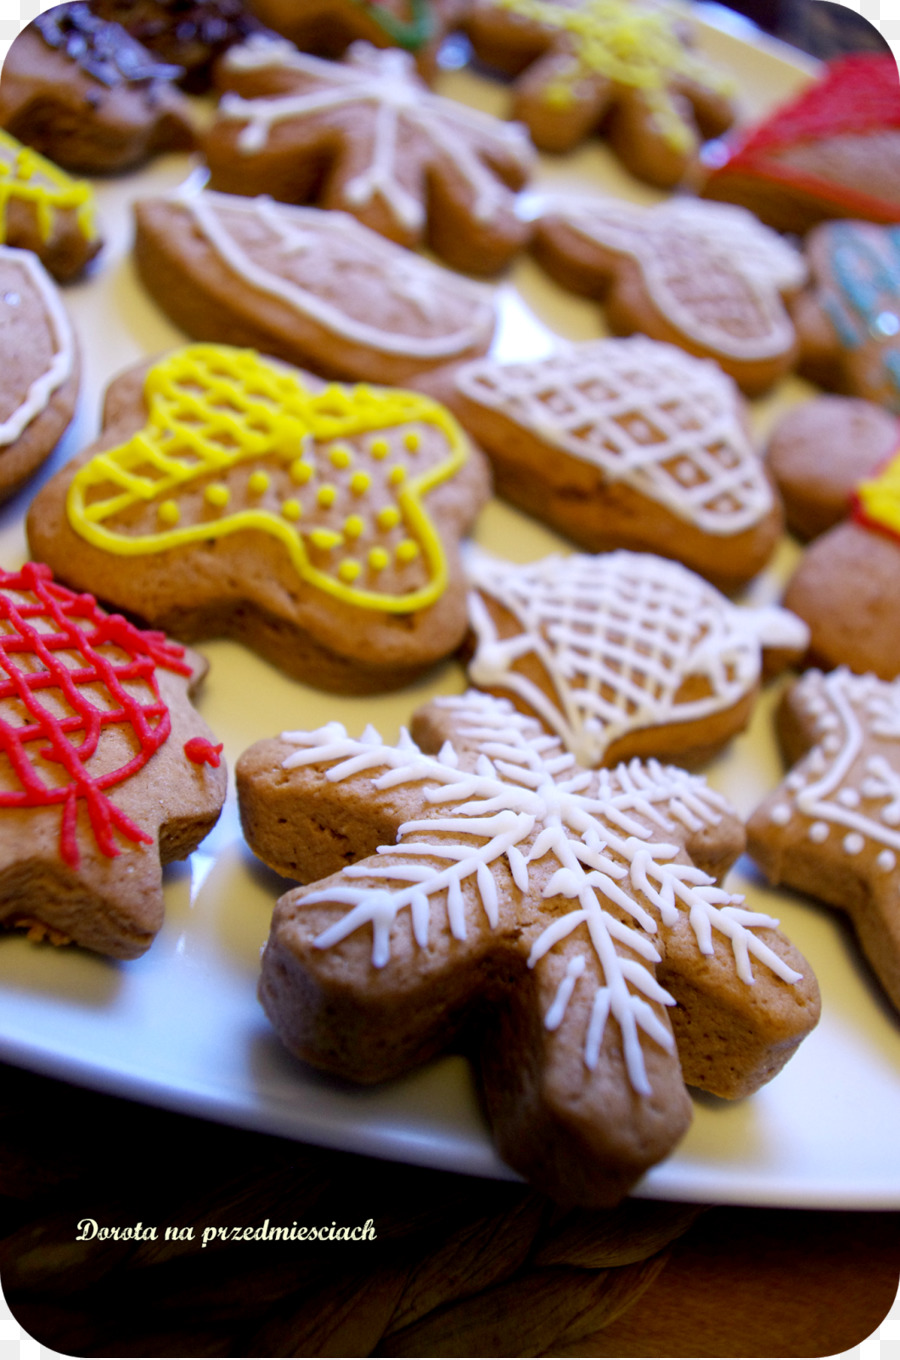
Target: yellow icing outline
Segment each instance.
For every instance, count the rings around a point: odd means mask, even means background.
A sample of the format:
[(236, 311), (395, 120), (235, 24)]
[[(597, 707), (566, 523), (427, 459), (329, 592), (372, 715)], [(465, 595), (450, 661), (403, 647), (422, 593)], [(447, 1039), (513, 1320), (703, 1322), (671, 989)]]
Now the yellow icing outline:
[[(52, 233), (54, 211), (76, 208), (76, 223), (84, 239), (92, 240), (95, 227), (95, 211), (93, 189), (87, 181), (74, 179), (59, 167), (0, 128), (0, 151), (10, 152), (11, 160), (8, 165), (0, 153), (0, 244), (6, 241), (7, 210), (11, 200), (18, 199), (35, 204), (40, 235), (45, 242)], [(44, 184), (32, 182), (34, 175), (42, 176), (48, 183)]]
[[(124, 444), (97, 454), (75, 474), (67, 493), (66, 510), (72, 529), (99, 549), (123, 556), (146, 555), (246, 530), (264, 531), (283, 542), (301, 579), (348, 604), (395, 613), (410, 613), (432, 604), (447, 588), (448, 564), (440, 537), (421, 502), (428, 491), (453, 476), (469, 458), (465, 435), (449, 411), (428, 397), (409, 391), (334, 384), (310, 394), (295, 374), (265, 362), (255, 351), (199, 344), (175, 352), (149, 370), (143, 390), (149, 413), (147, 425)], [(448, 443), (449, 457), (407, 480), (395, 499), (409, 536), (420, 543), (428, 575), (427, 584), (400, 597), (357, 588), (320, 570), (311, 562), (300, 534), (268, 509), (244, 508), (220, 520), (180, 526), (127, 539), (100, 522), (141, 502), (161, 501), (184, 484), (262, 456), (294, 462), (310, 439), (325, 441), (391, 429), (414, 420), (438, 428)], [(123, 489), (103, 500), (87, 504), (89, 489), (106, 482)], [(199, 428), (187, 427), (172, 409), (195, 416)], [(163, 450), (167, 436), (181, 451), (176, 458)], [(148, 465), (161, 474), (151, 478), (134, 470)], [(231, 445), (210, 441), (210, 426)], [(183, 373), (197, 393), (178, 386)], [(238, 407), (235, 411), (235, 384), (240, 383)]]
[(887, 529), (894, 534), (900, 535), (900, 453), (893, 455), (883, 468), (875, 477), (861, 482), (856, 489), (857, 501), (862, 512), (868, 520)]

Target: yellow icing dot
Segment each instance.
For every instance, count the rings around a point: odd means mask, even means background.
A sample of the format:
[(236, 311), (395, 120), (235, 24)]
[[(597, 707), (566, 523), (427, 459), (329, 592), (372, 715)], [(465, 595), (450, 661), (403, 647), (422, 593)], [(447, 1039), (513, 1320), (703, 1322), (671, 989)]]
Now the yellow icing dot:
[(302, 507), (299, 502), (294, 499), (289, 499), (282, 503), (281, 512), (285, 519), (292, 521), (296, 521), (302, 517)]
[(314, 468), (302, 458), (297, 458), (291, 463), (289, 471), (290, 476), (293, 482), (298, 485), (303, 485), (307, 483), (313, 475)]
[(398, 546), (396, 552), (397, 561), (403, 564), (408, 564), (417, 558), (420, 550), (418, 545), (414, 540), (408, 539), (404, 539)]
[(158, 518), (161, 523), (167, 526), (173, 526), (179, 523), (180, 517), (180, 511), (178, 506), (174, 500), (166, 500), (161, 502), (158, 508)]
[(361, 516), (355, 515), (351, 515), (346, 518), (343, 527), (344, 534), (349, 538), (353, 539), (361, 536), (365, 530), (365, 522)]
[(390, 557), (386, 550), (382, 548), (377, 547), (370, 550), (368, 557), (368, 561), (371, 568), (375, 571), (380, 571), (384, 569), (389, 565)]
[(266, 472), (260, 471), (254, 471), (248, 479), (248, 490), (255, 495), (259, 495), (265, 492), (268, 488), (270, 484), (270, 477)]
[(353, 493), (357, 495), (362, 495), (371, 487), (371, 477), (367, 473), (359, 471), (353, 474), (350, 483), (350, 488)]
[(378, 438), (373, 440), (370, 446), (370, 452), (373, 458), (377, 460), (381, 460), (388, 456), (390, 449), (389, 442), (383, 438)]
[(413, 453), (418, 451), (421, 445), (421, 437), (419, 433), (415, 431), (408, 431), (404, 437), (403, 444), (408, 451)]
[(391, 468), (388, 477), (388, 481), (389, 485), (396, 486), (400, 485), (406, 479), (406, 470), (403, 466), (398, 464)]
[(343, 541), (342, 535), (334, 531), (322, 528), (318, 528), (313, 530), (310, 536), (311, 543), (317, 548), (324, 551), (330, 551), (340, 545)]
[(356, 561), (352, 559), (345, 559), (340, 565), (338, 569), (338, 574), (341, 580), (351, 583), (357, 579), (361, 573), (361, 565)]
[(389, 530), (397, 526), (400, 521), (401, 517), (399, 510), (393, 506), (386, 506), (378, 512), (376, 519), (379, 528), (385, 531)]
[(336, 487), (330, 484), (324, 484), (318, 489), (316, 498), (319, 506), (325, 508), (331, 507), (335, 502), (337, 495), (337, 491)]
[(231, 494), (227, 486), (221, 483), (211, 483), (205, 488), (204, 497), (207, 503), (216, 508), (223, 508), (230, 502)]
[(329, 460), (334, 467), (340, 469), (344, 469), (350, 466), (353, 461), (353, 454), (351, 449), (346, 446), (338, 446), (329, 451)]

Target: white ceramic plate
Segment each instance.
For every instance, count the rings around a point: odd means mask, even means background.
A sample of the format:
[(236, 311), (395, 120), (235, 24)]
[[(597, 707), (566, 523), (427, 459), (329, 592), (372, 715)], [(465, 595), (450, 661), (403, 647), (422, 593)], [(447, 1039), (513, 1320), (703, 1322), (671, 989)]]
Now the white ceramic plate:
[[(242, 843), (233, 797), (215, 831), (191, 860), (167, 873), (167, 923), (148, 956), (126, 965), (8, 937), (0, 939), (0, 1058), (100, 1089), (236, 1124), (344, 1149), (485, 1176), (509, 1176), (493, 1152), (467, 1067), (459, 1058), (446, 1059), (386, 1087), (358, 1092), (321, 1079), (294, 1062), (276, 1042), (255, 999), (258, 958), (280, 882), (256, 865)], [(841, 920), (806, 900), (767, 891), (742, 861), (729, 881), (755, 904), (775, 915), (815, 968), (823, 993), (824, 1019), (782, 1074), (758, 1095), (734, 1105), (698, 1096), (693, 1126), (675, 1155), (645, 1177), (640, 1195), (709, 1202), (900, 1208), (900, 1022), (884, 1003)], [(98, 203), (109, 242), (94, 278), (65, 291), (82, 342), (87, 372), (79, 417), (53, 462), (56, 466), (94, 435), (102, 389), (111, 375), (134, 360), (182, 341), (135, 281), (129, 257), (132, 198), (179, 183), (191, 169), (187, 158), (170, 157), (136, 177), (101, 184)], [(371, 720), (389, 738), (429, 696), (463, 689), (463, 672), (450, 662), (412, 690), (377, 699), (337, 700), (290, 681), (233, 644), (216, 642), (202, 648), (212, 663), (201, 710), (225, 744), (230, 765), (249, 743), (287, 727), (312, 727), (337, 716), (355, 733)], [(535, 356), (549, 349), (554, 334), (577, 340), (602, 333), (597, 308), (563, 295), (526, 259), (500, 287), (503, 317), (496, 350), (506, 357)], [(772, 43), (746, 41), (704, 26), (703, 45), (736, 71), (748, 114), (757, 114), (798, 87), (811, 63)], [(710, 780), (748, 812), (779, 775), (769, 722), (770, 692), (751, 728), (709, 772)], [(660, 195), (628, 179), (602, 147), (596, 145), (563, 160), (542, 164), (544, 183), (591, 185), (649, 202)], [(553, 535), (496, 502), (480, 521), (477, 538), (494, 551), (524, 562), (563, 546)], [(0, 562), (14, 567), (26, 556), (21, 520), (33, 487), (0, 512)], [(444, 75), (442, 90), (501, 113), (503, 89), (461, 70)], [(754, 410), (759, 431), (810, 390), (791, 380)], [(754, 602), (774, 598), (792, 555), (788, 546), (750, 592)]]

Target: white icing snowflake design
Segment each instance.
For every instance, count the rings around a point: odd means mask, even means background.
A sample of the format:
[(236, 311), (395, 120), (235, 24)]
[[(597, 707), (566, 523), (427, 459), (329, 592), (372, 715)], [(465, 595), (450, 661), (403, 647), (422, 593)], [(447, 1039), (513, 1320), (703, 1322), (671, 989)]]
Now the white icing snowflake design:
[(779, 294), (801, 288), (809, 272), (800, 253), (746, 210), (727, 204), (675, 198), (649, 208), (603, 196), (574, 196), (549, 199), (544, 210), (588, 241), (636, 260), (646, 287), (658, 310), (684, 335), (710, 350), (741, 360), (760, 360), (782, 354), (791, 349), (796, 334)]
[(770, 805), (769, 816), (776, 825), (785, 826), (796, 813), (809, 820), (808, 838), (819, 845), (839, 836), (842, 850), (849, 856), (859, 855), (870, 843), (879, 847), (874, 864), (883, 873), (892, 873), (900, 862), (900, 682), (883, 682), (873, 675), (857, 675), (842, 666), (829, 673), (810, 671), (798, 681), (791, 699), (815, 720), (816, 743), (809, 755), (785, 780), (780, 794)]
[(671, 345), (638, 336), (572, 344), (539, 361), (505, 364), (487, 359), (463, 364), (456, 376), (457, 389), (473, 402), (501, 412), (553, 448), (600, 468), (610, 482), (621, 482), (711, 534), (732, 535), (755, 525), (772, 511), (773, 495), (764, 468), (744, 429), (736, 386), (712, 360), (701, 360)]
[(371, 144), (367, 162), (344, 187), (344, 202), (352, 212), (380, 198), (406, 230), (421, 230), (426, 216), (422, 198), (409, 191), (400, 172), (401, 159), (411, 156), (411, 137), (425, 144), (432, 159), (448, 160), (467, 187), (475, 221), (486, 222), (509, 201), (509, 191), (489, 165), (492, 158), (515, 162), (525, 176), (534, 162), (534, 149), (523, 126), (499, 120), (430, 91), (418, 77), (411, 54), (395, 49), (378, 49), (365, 42), (354, 42), (342, 62), (328, 61), (301, 53), (290, 44), (259, 36), (231, 49), (225, 60), (226, 68), (250, 70), (274, 66), (296, 74), (303, 87), (296, 92), (248, 100), (232, 92), (222, 96), (218, 117), (243, 123), (237, 142), (239, 151), (250, 154), (265, 147), (277, 123), (315, 115), (335, 115), (335, 127), (347, 128), (346, 113), (357, 114), (370, 129), (357, 128), (357, 149), (363, 139)]
[[(521, 894), (536, 893), (531, 866), (554, 866), (540, 894), (549, 907), (527, 962), (532, 968), (577, 931), (585, 947), (571, 958), (543, 1023), (552, 1030), (561, 1024), (576, 987), (595, 987), (583, 1053), (588, 1068), (596, 1066), (608, 1017), (619, 1023), (629, 1080), (637, 1094), (650, 1094), (642, 1046), (646, 1037), (671, 1053), (674, 1039), (651, 1005), (675, 1003), (655, 979), (657, 914), (666, 926), (687, 912), (700, 954), (712, 954), (714, 933), (730, 942), (737, 975), (750, 986), (753, 958), (789, 984), (800, 977), (753, 932), (778, 923), (749, 909), (679, 853), (685, 834), (718, 824), (728, 805), (702, 779), (652, 761), (596, 772), (586, 770), (534, 721), (515, 712), (507, 702), (474, 692), (434, 701), (453, 715), (460, 751), (447, 743), (437, 756), (428, 756), (405, 731), (396, 746), (387, 745), (371, 727), (357, 741), (337, 722), (316, 731), (282, 734), (295, 748), (283, 767), (316, 765), (334, 783), (367, 773), (375, 791), (415, 786), (421, 790), (422, 814), (401, 826), (395, 843), (376, 852), (391, 859), (380, 868), (375, 858), (342, 870), (339, 885), (298, 894), (299, 906), (327, 902), (346, 906), (345, 914), (314, 941), (319, 949), (329, 949), (357, 930), (372, 928), (372, 966), (383, 968), (391, 957), (391, 928), (399, 913), (409, 911), (415, 944), (426, 949), (435, 911), (444, 910), (452, 936), (462, 941), (473, 928), (496, 930), (502, 909), (498, 874), (508, 872)], [(482, 921), (467, 919), (463, 885), (475, 886)], [(609, 902), (629, 919), (623, 922), (606, 906)], [(593, 953), (597, 968), (588, 967), (588, 950)], [(619, 945), (638, 957), (623, 957)]]
[[(471, 547), (465, 559), (470, 584), (469, 617), (477, 642), (468, 668), (471, 681), (480, 688), (514, 694), (586, 765), (598, 764), (616, 740), (628, 732), (669, 723), (701, 720), (732, 708), (754, 689), (760, 678), (762, 647), (775, 645), (802, 652), (809, 634), (805, 624), (782, 608), (739, 608), (699, 576), (679, 564), (652, 555), (620, 551), (598, 555), (553, 556), (525, 565), (510, 564)], [(496, 601), (518, 624), (519, 632), (501, 638), (482, 596)], [(552, 687), (552, 697), (515, 666), (527, 656), (536, 659)], [(694, 698), (677, 698), (689, 677), (703, 681)]]

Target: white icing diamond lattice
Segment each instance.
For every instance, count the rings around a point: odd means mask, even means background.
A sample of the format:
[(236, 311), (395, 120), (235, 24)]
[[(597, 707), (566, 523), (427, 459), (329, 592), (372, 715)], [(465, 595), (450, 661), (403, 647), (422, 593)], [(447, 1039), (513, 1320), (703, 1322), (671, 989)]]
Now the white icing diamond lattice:
[(571, 345), (540, 361), (508, 364), (483, 359), (461, 366), (456, 381), (461, 393), (476, 403), (501, 412), (550, 446), (600, 468), (611, 482), (623, 482), (680, 517), (713, 534), (735, 534), (756, 524), (772, 510), (772, 493), (761, 462), (744, 430), (735, 384), (711, 361), (698, 359), (675, 347), (637, 336)]

